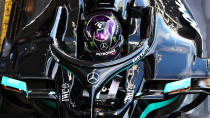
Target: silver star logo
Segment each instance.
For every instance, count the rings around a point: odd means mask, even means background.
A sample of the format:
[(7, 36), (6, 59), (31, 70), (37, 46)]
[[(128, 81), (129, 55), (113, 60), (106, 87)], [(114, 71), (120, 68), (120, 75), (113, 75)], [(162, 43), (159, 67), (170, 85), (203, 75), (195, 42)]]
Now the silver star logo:
[(88, 74), (87, 77), (87, 81), (91, 84), (95, 84), (100, 80), (98, 79), (99, 75), (97, 73), (93, 72), (92, 72)]
[(108, 49), (108, 45), (106, 43), (102, 43), (100, 46), (100, 49), (103, 50), (107, 50)]
[(98, 22), (95, 24), (97, 27), (97, 29), (102, 29), (102, 25), (103, 27), (102, 22)]

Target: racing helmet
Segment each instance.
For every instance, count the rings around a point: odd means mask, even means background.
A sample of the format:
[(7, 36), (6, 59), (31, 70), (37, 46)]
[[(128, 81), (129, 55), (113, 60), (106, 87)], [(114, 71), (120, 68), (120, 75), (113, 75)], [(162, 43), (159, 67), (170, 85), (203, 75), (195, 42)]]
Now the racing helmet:
[(122, 50), (122, 45), (124, 41), (124, 39), (121, 33), (122, 33), (122, 29), (120, 24), (118, 20), (114, 15), (112, 12), (101, 12), (89, 16), (87, 17), (85, 26), (83, 31), (84, 33), (85, 38), (84, 41), (85, 49), (90, 57), (93, 57), (94, 60), (99, 60), (114, 59), (119, 58), (121, 50)]

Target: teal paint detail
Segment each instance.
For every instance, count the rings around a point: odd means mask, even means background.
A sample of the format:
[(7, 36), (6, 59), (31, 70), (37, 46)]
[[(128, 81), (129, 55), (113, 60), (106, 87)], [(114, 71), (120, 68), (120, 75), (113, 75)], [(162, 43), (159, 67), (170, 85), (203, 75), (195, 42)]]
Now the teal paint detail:
[(51, 101), (42, 99), (40, 101), (50, 107), (54, 109), (58, 108), (57, 107), (56, 102)]
[(15, 88), (22, 91), (25, 91), (28, 97), (28, 93), (27, 86), (26, 82), (25, 82), (18, 80), (14, 79), (4, 76), (2, 76), (2, 80), (1, 83), (2, 85), (10, 87)]
[(148, 51), (148, 49), (143, 56), (132, 64), (124, 68), (116, 73), (108, 80), (107, 81), (103, 86), (104, 86), (117, 75), (121, 72), (128, 68), (129, 68), (140, 61), (143, 57), (144, 58)]
[(164, 89), (164, 93), (167, 93), (180, 90), (185, 89), (191, 87), (191, 78), (187, 78), (185, 79), (173, 82), (168, 83), (166, 84)]
[(55, 92), (54, 91), (50, 91), (49, 95), (55, 95)]
[(136, 92), (136, 96), (138, 96), (142, 95), (142, 92), (138, 92), (137, 94)]
[(143, 112), (139, 118), (146, 118), (147, 115), (151, 112), (157, 109), (163, 108), (164, 107), (174, 102), (178, 99), (179, 96), (175, 96), (177, 97), (174, 97), (170, 99), (160, 102), (154, 103), (149, 104)]
[(81, 80), (80, 80), (78, 76), (69, 69), (63, 65), (57, 62), (55, 63), (57, 63), (63, 68), (68, 71), (72, 73), (80, 83), (84, 86)]

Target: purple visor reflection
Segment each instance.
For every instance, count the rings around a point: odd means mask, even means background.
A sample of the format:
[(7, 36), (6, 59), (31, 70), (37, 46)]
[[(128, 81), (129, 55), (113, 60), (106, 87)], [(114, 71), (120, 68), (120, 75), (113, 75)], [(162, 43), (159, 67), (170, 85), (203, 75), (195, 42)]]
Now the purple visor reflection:
[(90, 20), (88, 24), (87, 23), (87, 27), (86, 31), (90, 37), (95, 39), (99, 41), (103, 41), (109, 39), (110, 37), (111, 39), (113, 35), (115, 30), (116, 30), (116, 28), (114, 20), (106, 16), (101, 15), (97, 15), (99, 16), (96, 16), (91, 19)]

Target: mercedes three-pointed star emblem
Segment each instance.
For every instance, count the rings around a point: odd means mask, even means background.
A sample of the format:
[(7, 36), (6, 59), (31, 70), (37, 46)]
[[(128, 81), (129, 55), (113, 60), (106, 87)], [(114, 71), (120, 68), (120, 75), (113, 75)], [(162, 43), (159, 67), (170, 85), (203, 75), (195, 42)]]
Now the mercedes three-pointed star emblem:
[(103, 50), (107, 50), (108, 49), (108, 45), (106, 43), (102, 43), (100, 46), (100, 49)]
[(87, 77), (87, 81), (91, 84), (96, 84), (99, 80), (98, 76), (99, 78), (99, 76), (96, 72), (92, 72), (88, 74)]

